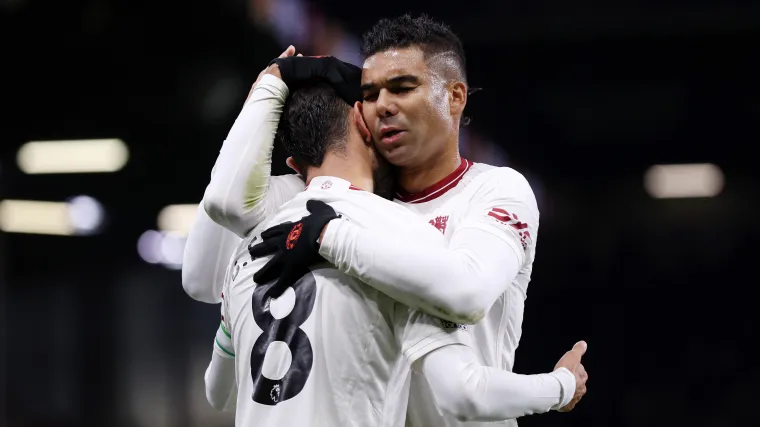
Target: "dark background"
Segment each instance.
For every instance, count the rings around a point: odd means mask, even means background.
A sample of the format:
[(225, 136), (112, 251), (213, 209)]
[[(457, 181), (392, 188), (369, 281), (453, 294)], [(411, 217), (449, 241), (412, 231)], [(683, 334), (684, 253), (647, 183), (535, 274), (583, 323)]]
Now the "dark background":
[[(357, 36), (379, 18), (424, 11), (449, 23), (466, 43), (470, 84), (485, 88), (469, 100), (471, 142), (462, 150), (470, 159), (512, 166), (527, 175), (538, 196), (542, 216), (540, 236), (515, 370), (520, 373), (545, 373), (578, 338), (588, 340), (589, 393), (574, 412), (526, 417), (520, 426), (754, 426), (760, 369), (750, 349), (758, 332), (756, 267), (758, 251), (756, 146), (760, 140), (759, 48), (760, 4), (747, 0), (500, 1), (364, 3), (333, 0), (317, 2), (244, 0), (167, 2), (112, 0), (6, 0), (1, 2), (3, 118), (0, 130), (0, 198), (60, 201), (77, 194), (89, 194), (105, 205), (110, 220), (101, 234), (83, 238), (0, 233), (0, 281), (3, 285), (5, 414), (7, 426), (232, 426), (232, 416), (216, 414), (205, 402), (202, 379), (218, 321), (218, 308), (193, 301), (182, 290), (178, 271), (142, 262), (135, 249), (138, 236), (156, 226), (156, 214), (166, 204), (199, 202), (222, 142), (259, 71), (291, 42), (304, 54), (356, 52)], [(29, 140), (121, 138), (129, 145), (130, 161), (124, 169), (114, 174), (24, 175), (15, 164), (16, 150)], [(725, 189), (715, 198), (662, 200), (649, 197), (642, 182), (645, 170), (656, 163), (712, 162), (725, 173)], [(306, 3), (305, 14), (291, 17), (284, 5)], [(276, 153), (276, 169), (284, 174), (283, 153)]]

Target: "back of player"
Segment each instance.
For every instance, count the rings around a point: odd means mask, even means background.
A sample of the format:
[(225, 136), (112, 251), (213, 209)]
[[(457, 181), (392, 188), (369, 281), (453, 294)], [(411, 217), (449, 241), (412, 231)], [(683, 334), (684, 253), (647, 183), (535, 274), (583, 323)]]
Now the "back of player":
[(443, 238), (433, 227), (419, 227), (418, 218), (403, 208), (369, 193), (353, 189), (348, 182), (336, 178), (316, 177), (308, 188), (250, 234), (239, 247), (227, 272), (222, 308), (223, 321), (231, 336), (236, 355), (236, 374), (238, 386), (236, 426), (357, 426), (403, 425), (408, 395), (406, 384), (410, 363), (429, 352), (464, 338), (455, 331), (444, 331), (439, 320), (411, 310), (364, 284), (331, 268), (317, 268), (303, 277), (279, 298), (269, 300), (264, 296), (273, 283), (257, 285), (252, 277), (270, 258), (252, 259), (248, 251), (262, 230), (285, 221), (296, 221), (308, 213), (305, 208), (307, 199), (319, 199), (329, 203), (338, 213), (361, 226), (369, 226), (369, 220), (377, 221), (378, 213), (388, 210), (387, 225), (408, 231), (407, 237), (434, 242)]

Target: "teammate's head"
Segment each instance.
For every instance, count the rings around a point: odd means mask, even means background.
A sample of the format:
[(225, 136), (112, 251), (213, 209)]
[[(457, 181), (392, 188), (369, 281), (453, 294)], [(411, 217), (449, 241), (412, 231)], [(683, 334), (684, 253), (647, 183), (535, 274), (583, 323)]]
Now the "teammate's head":
[(378, 194), (388, 197), (393, 184), (387, 179), (391, 175), (388, 164), (376, 154), (376, 150), (372, 143), (365, 140), (358, 129), (358, 123), (362, 120), (354, 120), (359, 111), (350, 107), (328, 83), (316, 81), (300, 87), (291, 93), (286, 102), (278, 128), (277, 137), (291, 156), (298, 169), (308, 182), (316, 168), (322, 168), (329, 161), (332, 168), (364, 171), (374, 179), (374, 191)]
[(394, 165), (405, 167), (420, 166), (451, 150), (457, 150), (458, 131), (467, 98), (467, 85), (464, 50), (461, 41), (447, 26), (424, 15), (415, 18), (405, 15), (397, 18), (381, 20), (363, 36), (363, 54), (365, 58), (362, 77), (362, 84), (364, 101), (362, 113), (380, 153)]

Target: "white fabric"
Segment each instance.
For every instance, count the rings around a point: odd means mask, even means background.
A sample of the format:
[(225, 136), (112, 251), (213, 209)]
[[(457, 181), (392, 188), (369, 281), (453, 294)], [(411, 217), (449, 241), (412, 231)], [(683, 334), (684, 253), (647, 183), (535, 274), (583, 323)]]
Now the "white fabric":
[(237, 387), (235, 377), (235, 358), (228, 353), (233, 349), (228, 337), (223, 333), (221, 325), (214, 342), (214, 349), (210, 363), (206, 371), (204, 376), (207, 400), (214, 409), (221, 410), (231, 410), (235, 408), (237, 396)]
[[(267, 287), (255, 284), (251, 276), (270, 259), (251, 259), (248, 248), (268, 226), (299, 219), (306, 214), (306, 200), (314, 198), (324, 200), (353, 222), (365, 226), (379, 222), (399, 229), (416, 239), (443, 244), (443, 236), (401, 207), (370, 193), (349, 189), (349, 183), (336, 178), (315, 178), (308, 189), (255, 229), (236, 249), (226, 276), (222, 306), (224, 325), (231, 334), (235, 355), (238, 390), (236, 425), (287, 426), (403, 426), (408, 398), (408, 382), (411, 364), (428, 353), (448, 344), (469, 343), (469, 335), (457, 326), (406, 307), (374, 289), (332, 268), (317, 268), (292, 289), (287, 290), (282, 296), (266, 303), (258, 297)], [(310, 356), (313, 363), (300, 393), (285, 400), (285, 392), (293, 385), (259, 382), (258, 391), (253, 378), (260, 379), (258, 371), (252, 372), (251, 365), (257, 366), (256, 357), (263, 357), (262, 376), (278, 380), (293, 366)], [(266, 340), (270, 330), (287, 331), (287, 326), (272, 329), (263, 323), (277, 319), (298, 326), (288, 333), (294, 336), (306, 334), (300, 345), (292, 350), (279, 339)], [(253, 401), (254, 392), (259, 401)]]
[(575, 378), (571, 372), (563, 367), (551, 373), (534, 375), (522, 375), (480, 365), (472, 349), (464, 346), (449, 346), (429, 354), (418, 363), (440, 410), (460, 421), (501, 421), (527, 415), (541, 413), (564, 406), (572, 399), (575, 388)]
[(468, 228), (459, 231), (447, 247), (427, 244), (409, 239), (394, 230), (381, 229), (378, 225), (365, 229), (349, 222), (338, 219), (331, 221), (323, 237), (320, 254), (339, 269), (356, 277), (400, 301), (453, 322), (473, 324), (481, 320), (519, 271), (519, 257), (512, 255), (511, 246), (501, 238), (480, 229)]
[(239, 244), (241, 239), (233, 233), (213, 221), (206, 213), (201, 202), (198, 208), (195, 221), (188, 235), (183, 256), (182, 277), (183, 288), (188, 295), (196, 300), (207, 303), (219, 303), (221, 299), (221, 290), (227, 265), (235, 247)]
[[(256, 86), (250, 98), (236, 120), (221, 150), (215, 166), (215, 171), (205, 192), (203, 202), (205, 210), (214, 221), (222, 225), (242, 238), (264, 218), (282, 204), (282, 198), (278, 193), (283, 192), (292, 196), (305, 187), (296, 175), (287, 175), (271, 179), (271, 156), (274, 138), (285, 101), (289, 92), (287, 86), (278, 78), (271, 75), (265, 75)], [(260, 145), (251, 141), (269, 141)]]

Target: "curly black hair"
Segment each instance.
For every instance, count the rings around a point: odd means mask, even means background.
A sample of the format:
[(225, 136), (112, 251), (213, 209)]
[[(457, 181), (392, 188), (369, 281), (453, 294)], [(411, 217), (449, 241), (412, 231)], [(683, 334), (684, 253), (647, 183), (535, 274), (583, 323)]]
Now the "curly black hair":
[(457, 77), (466, 84), (466, 60), (463, 45), (460, 39), (447, 25), (437, 21), (424, 14), (416, 17), (407, 14), (391, 19), (381, 19), (370, 30), (363, 34), (362, 54), (366, 58), (389, 49), (415, 46), (420, 48), (423, 52), (426, 60), (434, 56), (444, 55), (454, 60), (459, 75)]

